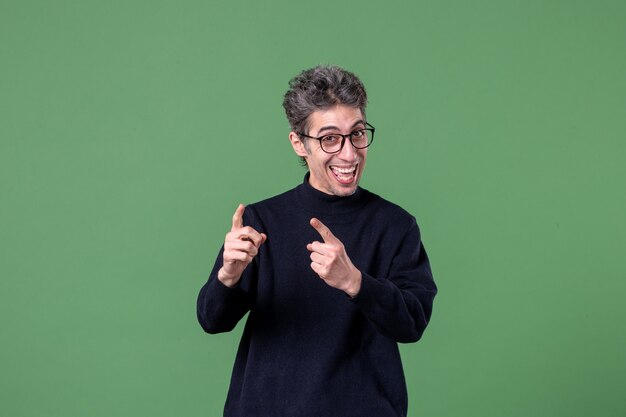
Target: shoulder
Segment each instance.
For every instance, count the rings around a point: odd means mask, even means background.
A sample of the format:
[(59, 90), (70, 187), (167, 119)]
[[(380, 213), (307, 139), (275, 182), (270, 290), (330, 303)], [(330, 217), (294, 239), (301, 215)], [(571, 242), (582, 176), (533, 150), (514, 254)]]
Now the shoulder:
[(362, 193), (363, 192), (368, 202), (368, 207), (373, 210), (380, 214), (391, 215), (400, 219), (410, 220), (414, 220), (414, 216), (406, 210), (399, 205), (388, 200), (366, 189), (362, 189)]
[(248, 220), (252, 224), (264, 223), (273, 218), (283, 216), (293, 205), (295, 201), (295, 188), (257, 202), (247, 204), (244, 214), (244, 221)]
[(416, 218), (410, 213), (399, 205), (388, 200), (370, 191), (363, 189), (368, 202), (366, 206), (367, 215), (371, 220), (384, 227), (392, 229), (398, 232), (407, 231), (412, 228), (417, 226)]
[(257, 211), (271, 210), (282, 207), (285, 207), (285, 204), (290, 204), (295, 198), (295, 188), (265, 199), (257, 202), (252, 203), (247, 206)]

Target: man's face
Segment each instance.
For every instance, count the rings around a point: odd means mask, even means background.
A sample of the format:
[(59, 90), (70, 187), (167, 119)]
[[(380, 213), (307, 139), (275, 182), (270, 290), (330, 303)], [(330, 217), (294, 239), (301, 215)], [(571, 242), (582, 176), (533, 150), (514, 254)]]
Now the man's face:
[[(351, 196), (356, 190), (366, 163), (367, 148), (361, 149), (354, 148), (347, 137), (340, 152), (332, 154), (327, 153), (322, 150), (319, 141), (314, 139), (306, 139), (306, 146), (295, 132), (290, 132), (290, 140), (296, 153), (306, 159), (310, 173), (310, 185), (316, 189), (328, 194), (340, 196)], [(309, 130), (308, 135), (315, 137), (336, 133), (349, 134), (356, 130), (365, 128), (365, 121), (360, 109), (340, 104), (325, 110), (318, 110), (312, 113), (308, 119)]]

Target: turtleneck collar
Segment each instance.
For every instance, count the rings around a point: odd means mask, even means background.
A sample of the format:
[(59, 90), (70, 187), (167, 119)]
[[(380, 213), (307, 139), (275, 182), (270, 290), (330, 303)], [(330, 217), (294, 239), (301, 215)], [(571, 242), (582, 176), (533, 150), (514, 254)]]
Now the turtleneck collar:
[(327, 194), (312, 187), (309, 181), (310, 174), (308, 171), (304, 178), (303, 183), (296, 188), (296, 194), (298, 201), (304, 209), (312, 214), (335, 215), (341, 215), (351, 212), (360, 208), (366, 203), (367, 197), (367, 191), (362, 189), (361, 187), (357, 187), (356, 191), (353, 195), (345, 197)]

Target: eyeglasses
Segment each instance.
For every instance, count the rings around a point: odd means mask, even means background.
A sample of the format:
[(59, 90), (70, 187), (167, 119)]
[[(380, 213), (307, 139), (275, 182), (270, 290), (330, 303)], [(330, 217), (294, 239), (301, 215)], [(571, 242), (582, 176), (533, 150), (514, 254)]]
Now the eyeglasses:
[(309, 136), (299, 132), (298, 135), (306, 138), (318, 140), (323, 151), (331, 154), (340, 152), (345, 143), (347, 137), (354, 148), (359, 149), (367, 148), (373, 142), (375, 130), (374, 126), (368, 123), (365, 124), (368, 128), (356, 130), (346, 135), (337, 133), (325, 135), (318, 137)]

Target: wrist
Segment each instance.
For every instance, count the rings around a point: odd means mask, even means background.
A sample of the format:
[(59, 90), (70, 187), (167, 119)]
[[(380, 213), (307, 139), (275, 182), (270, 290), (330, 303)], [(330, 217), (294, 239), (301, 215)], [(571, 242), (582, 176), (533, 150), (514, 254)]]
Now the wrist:
[(222, 284), (226, 286), (231, 288), (235, 286), (238, 282), (241, 276), (242, 275), (236, 276), (232, 276), (228, 274), (225, 272), (223, 267), (217, 272), (217, 277)]
[(357, 269), (355, 269), (355, 272), (352, 279), (351, 278), (350, 283), (348, 286), (345, 290), (346, 294), (352, 298), (356, 297), (358, 294), (360, 290), (361, 286), (362, 276), (361, 272)]

